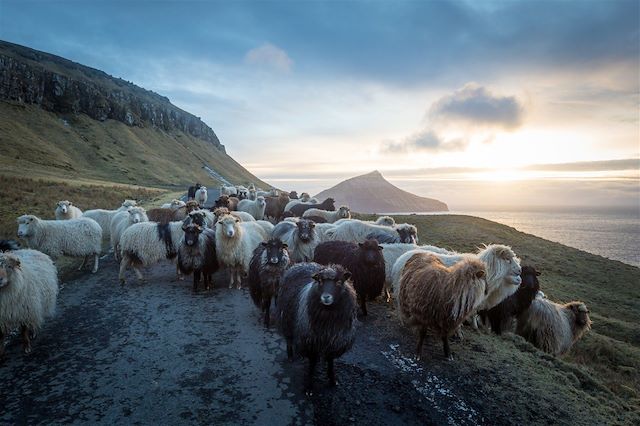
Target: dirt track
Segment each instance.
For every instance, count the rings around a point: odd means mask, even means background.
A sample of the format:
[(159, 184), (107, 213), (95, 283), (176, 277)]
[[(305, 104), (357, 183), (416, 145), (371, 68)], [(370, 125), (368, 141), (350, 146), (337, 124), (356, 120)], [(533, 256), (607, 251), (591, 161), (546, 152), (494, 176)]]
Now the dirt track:
[[(436, 376), (423, 365), (414, 363), (410, 357), (414, 342), (413, 337), (390, 320), (391, 311), (385, 304), (373, 304), (369, 317), (360, 323), (355, 348), (336, 362), (338, 388), (328, 388), (324, 370), (318, 370), (315, 395), (307, 398), (301, 390), (306, 361), (287, 362), (283, 340), (275, 329), (264, 330), (258, 311), (251, 303), (246, 290), (226, 289), (226, 274), (218, 274), (214, 291), (196, 295), (192, 293), (190, 280), (176, 281), (174, 267), (167, 263), (147, 269), (147, 284), (136, 284), (132, 273), (127, 287), (118, 286), (115, 263), (107, 257), (96, 275), (84, 274), (65, 284), (59, 297), (57, 317), (47, 323), (34, 343), (32, 355), (23, 356), (17, 338), (10, 340), (5, 361), (0, 367), (1, 424), (69, 422), (91, 424), (193, 424), (476, 424), (485, 422), (480, 412), (467, 397), (461, 397), (458, 380)], [(440, 346), (433, 344), (426, 348), (428, 357), (442, 358)]]

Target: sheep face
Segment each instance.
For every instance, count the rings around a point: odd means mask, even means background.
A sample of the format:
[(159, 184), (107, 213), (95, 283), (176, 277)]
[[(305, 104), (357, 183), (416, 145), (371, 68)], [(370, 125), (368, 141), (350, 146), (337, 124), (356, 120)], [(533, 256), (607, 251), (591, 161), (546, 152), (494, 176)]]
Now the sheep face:
[(522, 280), (521, 287), (531, 290), (534, 295), (539, 291), (540, 287), (539, 282), (537, 277), (541, 275), (540, 272), (536, 271), (533, 267), (528, 266), (524, 266), (520, 275)]
[(201, 227), (205, 227), (206, 223), (206, 215), (204, 211), (193, 211), (188, 214), (192, 223)]
[(256, 200), (256, 202), (257, 206), (261, 209), (266, 208), (266, 201), (264, 197), (265, 196), (258, 196)]
[(228, 208), (229, 206), (229, 196), (227, 195), (221, 195), (215, 202), (215, 207), (224, 207)]
[(382, 216), (377, 219), (375, 223), (379, 225), (391, 227), (395, 225), (395, 221), (392, 217), (388, 216)]
[(363, 243), (359, 243), (360, 256), (363, 260), (365, 264), (371, 265), (375, 265), (379, 263), (379, 261), (382, 256), (381, 252), (383, 249), (383, 247), (379, 246), (377, 240), (373, 239), (368, 239)]
[(575, 323), (581, 328), (590, 329), (591, 325), (591, 321), (589, 317), (589, 312), (585, 304), (581, 302), (571, 302), (565, 306), (570, 309), (573, 313), (575, 318)]
[(330, 307), (345, 293), (349, 291), (346, 286), (351, 276), (350, 272), (346, 271), (341, 268), (337, 268), (327, 267), (312, 276), (314, 283), (313, 288), (312, 286), (310, 297), (317, 298), (322, 305), (326, 307)]
[(58, 207), (63, 214), (67, 214), (70, 205), (72, 205), (72, 203), (68, 201), (64, 200), (66, 201), (59, 201), (57, 204)]
[(300, 197), (300, 200), (303, 202), (308, 202), (310, 199), (311, 198), (309, 194), (305, 192), (303, 192)]
[(313, 221), (305, 220), (301, 220), (296, 223), (298, 230), (298, 237), (300, 241), (304, 242), (308, 242), (312, 240), (314, 232), (315, 224)]
[(127, 199), (122, 203), (122, 207), (133, 207), (137, 205), (137, 203), (135, 200), (131, 200)]
[(351, 217), (350, 213), (350, 209), (346, 206), (341, 206), (338, 211), (338, 217), (344, 219), (348, 219)]
[(488, 252), (492, 252), (493, 273), (497, 276), (503, 276), (506, 283), (516, 286), (518, 286), (522, 283), (521, 272), (522, 274), (522, 269), (520, 265), (520, 261), (515, 254), (509, 247), (501, 245), (490, 245), (492, 246), (487, 246)]
[(396, 231), (399, 235), (400, 243), (418, 244), (417, 230), (414, 226), (410, 225), (411, 226), (401, 226), (396, 229)]
[(265, 247), (265, 253), (266, 259), (268, 264), (275, 265), (280, 264), (283, 260), (283, 258), (288, 258), (287, 244), (283, 242), (278, 238), (273, 238), (268, 241), (260, 243)]
[(20, 217), (19, 216), (18, 220), (18, 227), (17, 236), (20, 238), (26, 238), (30, 236), (33, 232), (32, 228), (35, 220), (35, 217), (31, 215), (24, 215)]
[(198, 202), (194, 200), (189, 200), (185, 205), (186, 210), (186, 214), (189, 214), (194, 211), (200, 208), (199, 204)]
[(228, 238), (233, 238), (237, 232), (236, 228), (237, 224), (240, 220), (234, 217), (230, 216), (226, 216), (218, 221), (218, 226), (220, 226), (222, 230), (223, 235)]
[(136, 207), (137, 208), (131, 208), (128, 210), (129, 216), (129, 220), (131, 224), (140, 223), (142, 220), (142, 213), (141, 209)]
[(184, 241), (187, 246), (193, 246), (198, 244), (199, 239), (201, 232), (202, 234), (203, 228), (196, 224), (190, 224), (183, 228), (184, 232)]
[(0, 289), (1, 289), (9, 285), (11, 275), (15, 270), (20, 268), (20, 260), (12, 255), (8, 254), (0, 255)]

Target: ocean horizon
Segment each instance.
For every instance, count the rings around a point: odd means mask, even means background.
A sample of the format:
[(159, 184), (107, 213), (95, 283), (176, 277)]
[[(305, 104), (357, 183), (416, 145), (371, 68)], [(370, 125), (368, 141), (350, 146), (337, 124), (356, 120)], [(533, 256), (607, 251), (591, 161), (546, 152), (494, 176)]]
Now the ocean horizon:
[(509, 207), (491, 208), (463, 208), (442, 212), (421, 212), (389, 213), (396, 215), (400, 214), (435, 215), (468, 215), (482, 218), (510, 226), (522, 232), (535, 235), (539, 237), (634, 266), (640, 267), (640, 209), (636, 207), (594, 207), (534, 207), (525, 209)]

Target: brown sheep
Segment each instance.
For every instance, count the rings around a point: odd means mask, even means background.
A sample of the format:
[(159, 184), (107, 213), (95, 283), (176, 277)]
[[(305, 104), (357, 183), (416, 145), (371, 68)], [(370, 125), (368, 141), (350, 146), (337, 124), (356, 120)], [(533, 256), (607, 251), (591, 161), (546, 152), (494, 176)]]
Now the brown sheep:
[(483, 262), (476, 259), (466, 258), (450, 267), (446, 267), (439, 258), (430, 253), (422, 252), (414, 254), (406, 263), (401, 274), (398, 302), (400, 318), (403, 323), (417, 329), (419, 334), (417, 349), (417, 358), (421, 357), (423, 341), (428, 331), (442, 339), (445, 356), (449, 359), (453, 359), (449, 346), (449, 336), (475, 311), (486, 295), (486, 268)]
[(290, 199), (287, 194), (281, 194), (277, 197), (265, 197), (266, 205), (264, 216), (265, 218), (269, 217), (274, 218), (278, 222), (282, 220), (285, 208), (285, 206), (289, 203)]

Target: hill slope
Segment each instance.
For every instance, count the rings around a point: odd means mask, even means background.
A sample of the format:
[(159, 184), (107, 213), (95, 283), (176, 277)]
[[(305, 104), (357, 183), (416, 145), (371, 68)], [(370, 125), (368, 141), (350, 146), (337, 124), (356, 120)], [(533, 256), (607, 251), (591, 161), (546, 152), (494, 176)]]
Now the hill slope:
[(167, 98), (96, 70), (53, 55), (5, 42), (0, 41), (0, 143), (4, 149), (0, 153), (0, 166), (6, 174), (23, 176), (29, 174), (39, 177), (86, 178), (112, 182), (159, 186), (180, 185), (198, 181), (211, 185), (215, 183), (202, 167), (206, 164), (233, 183), (255, 182), (263, 186), (267, 186), (227, 155), (215, 132), (198, 118), (172, 105)]
[(373, 172), (346, 180), (333, 187), (323, 191), (315, 197), (321, 200), (330, 197), (334, 198), (337, 205), (348, 205), (353, 210), (359, 212), (377, 212), (382, 213), (405, 212), (448, 211), (447, 205), (441, 201), (412, 194), (397, 187), (385, 180), (381, 173), (377, 171)]

